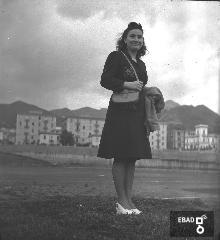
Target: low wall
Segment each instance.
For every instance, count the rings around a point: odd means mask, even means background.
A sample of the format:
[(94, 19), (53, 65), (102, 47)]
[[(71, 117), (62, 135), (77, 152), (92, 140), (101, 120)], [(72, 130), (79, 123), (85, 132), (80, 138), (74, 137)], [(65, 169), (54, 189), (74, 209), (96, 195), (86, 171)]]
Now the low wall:
[[(23, 152), (25, 153), (21, 153), (18, 155), (28, 156), (30, 157), (48, 161), (53, 164), (56, 165), (69, 165), (74, 164), (72, 165), (102, 166), (111, 166), (113, 161), (113, 159), (103, 159), (92, 156), (84, 155), (62, 154), (49, 154), (31, 153)], [(162, 159), (154, 158), (152, 159), (142, 159), (137, 161), (136, 164), (137, 167), (156, 168), (165, 168), (169, 169), (176, 168), (185, 169), (189, 169), (220, 170), (220, 165), (218, 162), (212, 161), (199, 161), (195, 160), (189, 161), (190, 160), (170, 159)]]
[(97, 150), (97, 148), (83, 147), (63, 146), (59, 146), (35, 145), (0, 145), (0, 151), (7, 152), (12, 152), (10, 153), (17, 152), (32, 152), (36, 153), (53, 154), (70, 154), (83, 155), (96, 156)]
[(138, 161), (137, 160), (136, 166), (139, 167), (161, 168), (174, 169), (172, 168), (187, 169), (194, 169), (213, 170), (220, 170), (220, 166), (219, 162), (213, 161), (199, 161), (195, 160), (189, 161), (190, 160), (172, 159), (142, 159)]
[[(103, 159), (96, 157), (97, 152), (97, 148), (81, 147), (52, 146), (46, 146), (24, 145), (10, 145), (8, 146), (0, 146), (0, 151), (5, 152), (13, 153), (39, 159), (48, 161), (55, 165), (64, 164), (71, 165), (69, 164), (83, 165), (92, 166), (90, 165), (103, 166), (111, 166), (114, 159)], [(153, 152), (153, 159), (143, 159), (136, 161), (136, 167), (160, 168), (166, 168), (170, 169), (174, 168), (187, 169), (211, 169), (220, 170), (220, 157), (219, 153), (209, 152), (194, 152), (164, 151), (159, 152)]]
[(203, 162), (210, 161), (216, 161), (220, 162), (220, 154), (219, 152), (209, 151), (177, 151), (168, 150), (164, 151), (157, 151), (153, 152), (153, 154), (155, 158), (168, 159), (177, 159), (181, 160), (198, 161), (205, 161)]

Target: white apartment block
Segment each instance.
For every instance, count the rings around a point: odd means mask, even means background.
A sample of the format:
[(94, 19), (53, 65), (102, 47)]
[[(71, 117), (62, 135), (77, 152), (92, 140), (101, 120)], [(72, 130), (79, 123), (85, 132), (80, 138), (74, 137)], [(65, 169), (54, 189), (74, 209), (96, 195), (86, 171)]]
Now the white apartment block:
[(74, 135), (75, 139), (78, 144), (89, 144), (93, 146), (98, 146), (100, 142), (101, 134), (104, 126), (105, 120), (105, 119), (96, 118), (84, 117), (73, 117), (71, 118), (67, 118), (66, 123), (66, 130)]
[(219, 149), (219, 135), (215, 134), (208, 134), (208, 125), (200, 124), (195, 126), (195, 131), (186, 131), (185, 136), (185, 149), (188, 150), (206, 150), (215, 149), (215, 150)]
[(192, 150), (196, 148), (197, 138), (194, 131), (188, 130), (186, 131), (185, 132), (185, 149), (188, 150)]
[(46, 133), (45, 132), (49, 133), (55, 131), (56, 129), (56, 117), (43, 115), (42, 112), (34, 111), (28, 112), (30, 113), (17, 114), (16, 131), (16, 144), (39, 144), (40, 142), (40, 133), (42, 132)]
[(166, 150), (167, 148), (167, 128), (168, 124), (164, 122), (159, 122), (160, 129), (156, 131), (150, 133), (149, 139), (151, 148), (153, 150)]
[(209, 146), (208, 129), (208, 125), (207, 125), (200, 124), (195, 126), (195, 133), (197, 138), (197, 142), (196, 144), (198, 149), (207, 147)]
[(209, 146), (213, 149), (219, 150), (220, 144), (219, 145), (220, 141), (220, 136), (216, 134), (208, 134), (208, 138)]

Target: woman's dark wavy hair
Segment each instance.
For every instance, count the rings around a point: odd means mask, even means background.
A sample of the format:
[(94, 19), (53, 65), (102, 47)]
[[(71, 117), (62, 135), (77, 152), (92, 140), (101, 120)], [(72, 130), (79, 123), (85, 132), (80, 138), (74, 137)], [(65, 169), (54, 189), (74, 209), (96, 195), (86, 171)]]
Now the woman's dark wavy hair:
[[(118, 39), (116, 43), (116, 50), (121, 51), (126, 50), (126, 45), (124, 41), (127, 36), (129, 31), (135, 29), (140, 29), (143, 33), (143, 30), (141, 24), (139, 24), (135, 22), (130, 22), (128, 25), (128, 26), (121, 35)], [(139, 49), (137, 53), (137, 57), (139, 58), (145, 55), (147, 50), (148, 53), (147, 47), (146, 49), (145, 41), (143, 41), (143, 46)]]

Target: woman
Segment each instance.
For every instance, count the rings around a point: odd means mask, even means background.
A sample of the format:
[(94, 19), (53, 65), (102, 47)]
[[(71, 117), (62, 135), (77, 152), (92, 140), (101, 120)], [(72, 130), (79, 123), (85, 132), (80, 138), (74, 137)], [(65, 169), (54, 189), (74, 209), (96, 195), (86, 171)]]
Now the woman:
[[(110, 53), (106, 60), (100, 83), (102, 87), (103, 87), (114, 92), (119, 92), (125, 89), (132, 89), (140, 92), (139, 102), (135, 103), (115, 103), (110, 99), (99, 147), (97, 156), (106, 159), (114, 158), (112, 169), (113, 178), (118, 198), (116, 205), (117, 214), (141, 214), (132, 201), (132, 188), (134, 176), (136, 160), (152, 158), (150, 145), (146, 129), (144, 125), (145, 114), (143, 88), (147, 84), (148, 78), (145, 63), (139, 58), (146, 54), (146, 47), (144, 42), (142, 26), (134, 22), (130, 22), (117, 42), (117, 50)], [(136, 79), (135, 74), (129, 63), (121, 51), (127, 56), (137, 73), (139, 80)]]

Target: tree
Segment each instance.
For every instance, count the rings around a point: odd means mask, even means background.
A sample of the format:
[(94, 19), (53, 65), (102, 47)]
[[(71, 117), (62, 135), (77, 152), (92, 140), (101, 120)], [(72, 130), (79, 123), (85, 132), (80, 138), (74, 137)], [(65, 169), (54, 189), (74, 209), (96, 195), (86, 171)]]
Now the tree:
[(70, 146), (74, 145), (74, 139), (72, 133), (67, 131), (68, 130), (63, 130), (60, 136), (60, 143), (65, 146)]

